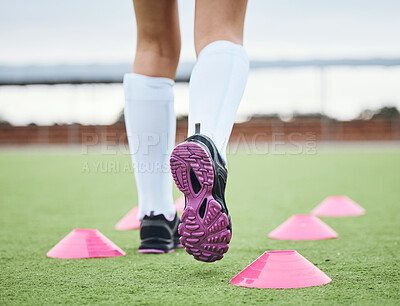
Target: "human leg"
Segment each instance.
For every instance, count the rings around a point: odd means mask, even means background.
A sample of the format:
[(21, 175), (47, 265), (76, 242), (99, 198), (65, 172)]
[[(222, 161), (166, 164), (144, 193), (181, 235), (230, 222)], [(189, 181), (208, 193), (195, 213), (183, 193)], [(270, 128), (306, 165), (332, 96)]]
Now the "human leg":
[(208, 0), (196, 1), (195, 30), (195, 44), (198, 60), (191, 76), (190, 87), (189, 127), (188, 136), (195, 134), (195, 124), (200, 123), (201, 133), (210, 137), (216, 145), (225, 163), (226, 163), (226, 148), (233, 125), (237, 110), (245, 88), (249, 67), (249, 62), (246, 52), (242, 46), (243, 38), (243, 26), (247, 1), (240, 1), (220, 0), (216, 1)]
[(196, 1), (195, 41), (198, 60), (191, 76), (190, 87), (190, 98), (188, 139), (173, 150), (170, 161), (173, 178), (177, 186), (186, 196), (186, 205), (179, 228), (182, 244), (186, 247), (186, 251), (200, 261), (211, 262), (222, 259), (224, 254), (228, 251), (232, 230), (230, 218), (226, 204), (224, 195), (227, 177), (226, 162), (226, 147), (233, 125), (236, 112), (242, 96), (247, 79), (249, 63), (246, 53), (240, 44), (243, 39), (243, 25), (246, 5), (246, 1), (212, 0)]
[(175, 219), (176, 212), (173, 204), (171, 178), (168, 163), (169, 155), (174, 145), (176, 124), (175, 120), (173, 88), (175, 75), (180, 53), (180, 37), (177, 0), (134, 0), (134, 5), (137, 24), (137, 49), (132, 73), (125, 75), (124, 80), (125, 102), (125, 120), (127, 133), (134, 169), (139, 201), (139, 219), (160, 215), (170, 221)]

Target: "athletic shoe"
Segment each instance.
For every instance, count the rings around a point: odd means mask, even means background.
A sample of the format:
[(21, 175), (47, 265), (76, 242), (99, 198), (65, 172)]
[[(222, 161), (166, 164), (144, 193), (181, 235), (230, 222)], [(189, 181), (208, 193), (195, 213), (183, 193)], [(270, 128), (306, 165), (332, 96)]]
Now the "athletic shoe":
[(180, 247), (178, 228), (180, 221), (177, 215), (177, 213), (172, 221), (168, 221), (163, 214), (155, 215), (151, 212), (150, 216), (145, 216), (142, 221), (140, 227), (140, 233), (141, 243), (138, 252), (141, 253), (169, 253), (174, 251), (174, 248)]
[(179, 190), (185, 194), (186, 203), (179, 227), (180, 240), (188, 253), (194, 256), (196, 260), (207, 262), (212, 262), (222, 259), (224, 255), (228, 250), (232, 230), (230, 217), (227, 208), (224, 195), (227, 177), (227, 171), (215, 145), (211, 139), (204, 135), (200, 134), (195, 134), (174, 148), (170, 160), (170, 165), (173, 178)]

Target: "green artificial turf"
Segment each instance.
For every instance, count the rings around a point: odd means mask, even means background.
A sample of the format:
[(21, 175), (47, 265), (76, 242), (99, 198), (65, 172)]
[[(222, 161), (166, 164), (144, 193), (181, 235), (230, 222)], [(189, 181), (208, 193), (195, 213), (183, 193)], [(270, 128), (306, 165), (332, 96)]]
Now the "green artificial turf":
[[(129, 155), (87, 155), (53, 152), (3, 152), (0, 156), (0, 304), (156, 304), (173, 305), (196, 304), (213, 305), (266, 304), (271, 302), (275, 304), (399, 304), (400, 168), (400, 151), (331, 150), (314, 154), (266, 154), (262, 155), (236, 154), (229, 156), (229, 172), (227, 198), (233, 222), (233, 236), (229, 251), (223, 260), (212, 264), (197, 262), (182, 249), (170, 254), (160, 255), (143, 255), (136, 253), (139, 242), (138, 231), (114, 231), (115, 223), (136, 204), (136, 192), (133, 174), (129, 170)], [(295, 249), (333, 279), (330, 284), (318, 287), (280, 290), (243, 288), (231, 285), (228, 281), (266, 250), (289, 250)], [(267, 238), (269, 232), (295, 213), (307, 213), (327, 196), (346, 194), (367, 209), (366, 215), (359, 217), (322, 219), (339, 233), (339, 238), (325, 241), (278, 241)], [(97, 259), (69, 260), (47, 258), (45, 253), (74, 228), (97, 228), (127, 253), (124, 257)], [(175, 198), (179, 195), (175, 188)]]

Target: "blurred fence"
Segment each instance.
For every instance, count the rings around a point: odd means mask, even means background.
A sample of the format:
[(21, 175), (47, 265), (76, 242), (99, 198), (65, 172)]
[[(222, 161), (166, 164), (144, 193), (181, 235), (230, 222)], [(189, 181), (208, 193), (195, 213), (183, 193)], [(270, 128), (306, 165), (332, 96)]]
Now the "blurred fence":
[[(341, 142), (352, 141), (400, 141), (400, 118), (375, 118), (368, 120), (339, 121), (323, 117), (295, 118), (290, 121), (283, 121), (275, 117), (270, 118), (254, 118), (245, 122), (235, 124), (231, 135), (230, 142), (270, 142), (278, 140), (283, 141), (337, 141)], [(0, 145), (74, 145), (81, 144), (94, 146), (98, 144), (119, 145), (125, 145), (127, 141), (124, 123), (119, 122), (112, 125), (103, 125), (91, 126), (75, 124), (69, 125), (38, 126), (34, 125), (16, 127), (4, 124), (0, 126)], [(176, 143), (182, 142), (187, 136), (187, 119), (177, 121)]]

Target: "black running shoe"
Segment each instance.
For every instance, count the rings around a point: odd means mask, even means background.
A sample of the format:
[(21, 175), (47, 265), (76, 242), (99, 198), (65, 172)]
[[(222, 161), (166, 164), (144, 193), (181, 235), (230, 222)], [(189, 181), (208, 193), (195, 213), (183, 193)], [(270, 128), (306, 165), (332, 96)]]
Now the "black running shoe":
[(141, 253), (168, 253), (173, 252), (175, 248), (181, 247), (179, 239), (178, 226), (180, 222), (179, 218), (176, 214), (173, 220), (169, 221), (165, 218), (163, 214), (155, 215), (151, 212), (150, 216), (145, 216), (142, 221), (140, 227), (140, 233), (141, 243), (138, 252)]
[(196, 260), (207, 262), (212, 262), (222, 259), (224, 255), (228, 250), (232, 231), (230, 216), (226, 205), (224, 196), (227, 178), (227, 171), (215, 145), (211, 139), (204, 135), (200, 134), (195, 134), (174, 148), (170, 160), (170, 165), (173, 178), (179, 190), (185, 194), (186, 204), (179, 227), (180, 240), (188, 253), (194, 256)]

